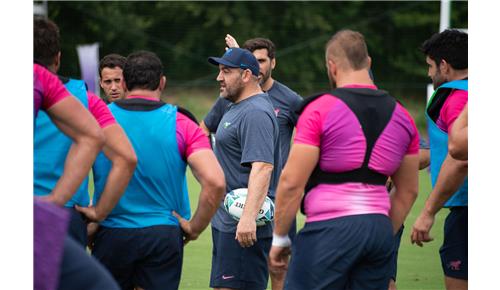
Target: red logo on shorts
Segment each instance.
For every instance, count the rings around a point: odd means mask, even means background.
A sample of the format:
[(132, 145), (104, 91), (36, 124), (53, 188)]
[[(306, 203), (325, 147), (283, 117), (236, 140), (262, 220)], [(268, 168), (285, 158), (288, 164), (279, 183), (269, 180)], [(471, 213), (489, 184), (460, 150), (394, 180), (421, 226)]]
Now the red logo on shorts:
[(448, 264), (448, 268), (450, 268), (452, 270), (458, 271), (460, 270), (460, 266), (462, 262), (459, 260), (455, 260), (457, 261), (452, 261)]

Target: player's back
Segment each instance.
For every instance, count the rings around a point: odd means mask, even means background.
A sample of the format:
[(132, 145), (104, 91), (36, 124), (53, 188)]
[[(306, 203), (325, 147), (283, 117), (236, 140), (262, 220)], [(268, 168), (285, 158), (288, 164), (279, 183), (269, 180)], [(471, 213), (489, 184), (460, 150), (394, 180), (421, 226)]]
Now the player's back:
[[(168, 104), (157, 102), (151, 105), (156, 107), (143, 110), (136, 110), (135, 100), (122, 100), (109, 105), (110, 109), (117, 121), (121, 125), (130, 141), (138, 158), (138, 162), (135, 171), (123, 196), (108, 217), (102, 224), (109, 227), (143, 227), (155, 225), (177, 225), (177, 220), (171, 213), (173, 209), (183, 216), (189, 216), (189, 212), (186, 213), (186, 203), (189, 204), (187, 192), (185, 172), (187, 165), (179, 153), (176, 135), (176, 124), (177, 108)], [(101, 153), (96, 162), (94, 169), (96, 177), (96, 198), (99, 198), (100, 191), (103, 187), (110, 167), (109, 160)]]
[[(309, 222), (356, 214), (378, 213), (387, 215), (390, 207), (389, 196), (382, 180), (386, 176), (392, 175), (399, 167), (405, 154), (418, 154), (418, 132), (412, 119), (406, 110), (391, 97), (377, 90), (375, 86), (363, 87), (347, 87), (347, 96), (343, 98), (329, 94), (321, 95), (307, 106), (299, 118), (295, 143), (312, 145), (320, 147), (319, 170), (341, 177), (338, 182), (325, 183), (320, 182), (309, 190), (305, 200), (305, 210)], [(365, 173), (382, 181), (373, 183), (362, 180)], [(353, 172), (359, 171), (358, 175), (353, 177)], [(343, 92), (336, 89), (332, 94)]]

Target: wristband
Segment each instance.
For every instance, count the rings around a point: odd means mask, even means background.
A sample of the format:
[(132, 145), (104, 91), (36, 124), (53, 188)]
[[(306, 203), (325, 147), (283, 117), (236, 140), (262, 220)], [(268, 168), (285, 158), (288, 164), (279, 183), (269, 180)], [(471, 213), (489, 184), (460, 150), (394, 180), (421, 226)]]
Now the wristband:
[(281, 236), (274, 233), (273, 232), (272, 246), (284, 247), (288, 247), (291, 246), (291, 242), (290, 238), (286, 235)]

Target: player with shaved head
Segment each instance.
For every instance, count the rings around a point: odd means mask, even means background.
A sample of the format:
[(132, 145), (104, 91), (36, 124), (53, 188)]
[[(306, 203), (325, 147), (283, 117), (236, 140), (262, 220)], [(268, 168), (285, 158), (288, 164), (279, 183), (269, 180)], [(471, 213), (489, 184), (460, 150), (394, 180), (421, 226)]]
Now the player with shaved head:
[[(405, 109), (388, 93), (377, 88), (370, 77), (369, 71), (371, 62), (363, 35), (352, 30), (343, 30), (336, 33), (326, 45), (326, 65), (332, 91), (316, 95), (307, 99), (302, 106), (290, 155), (280, 178), (276, 196), (276, 211), (272, 247), (270, 253), (270, 267), (284, 271), (288, 268), (284, 289), (387, 289), (390, 277), (390, 268), (395, 234), (404, 221), (416, 198), (418, 190), (418, 160), (419, 138), (415, 123)], [(305, 226), (296, 236), (292, 248), (287, 232), (301, 204), (302, 199), (302, 211), (306, 216)], [(389, 197), (385, 184), (390, 176), (397, 190)], [(291, 259), (288, 267), (290, 252)]]

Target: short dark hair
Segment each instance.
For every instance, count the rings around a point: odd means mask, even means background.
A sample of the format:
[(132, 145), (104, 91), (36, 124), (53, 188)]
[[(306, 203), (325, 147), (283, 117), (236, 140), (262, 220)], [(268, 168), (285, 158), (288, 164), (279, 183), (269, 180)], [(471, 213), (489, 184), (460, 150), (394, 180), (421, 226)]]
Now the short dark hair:
[(130, 54), (127, 58), (123, 71), (123, 75), (127, 89), (130, 91), (134, 89), (145, 89), (154, 91), (159, 87), (160, 80), (163, 75), (163, 66), (161, 61), (155, 53), (142, 50)]
[(118, 67), (122, 69), (123, 70), (125, 66), (126, 61), (127, 61), (126, 57), (123, 56), (118, 54), (112, 53), (114, 54), (109, 54), (105, 56), (100, 60), (99, 65), (99, 76), (102, 77), (101, 73), (104, 68), (113, 68)]
[(38, 62), (46, 66), (53, 65), (55, 58), (60, 51), (60, 41), (59, 28), (54, 22), (47, 18), (39, 16), (34, 16), (34, 36), (33, 40), (34, 46), (34, 61)]
[(436, 33), (422, 44), (421, 49), (424, 54), (428, 56), (438, 65), (443, 59), (450, 64), (452, 68), (459, 70), (468, 68), (468, 34), (456, 29), (447, 29), (440, 33)]
[(274, 60), (275, 56), (275, 51), (276, 51), (274, 43), (270, 40), (266, 38), (253, 38), (255, 39), (250, 39), (245, 42), (242, 47), (243, 48), (248, 50), (251, 52), (253, 52), (258, 49), (267, 49), (269, 58)]

